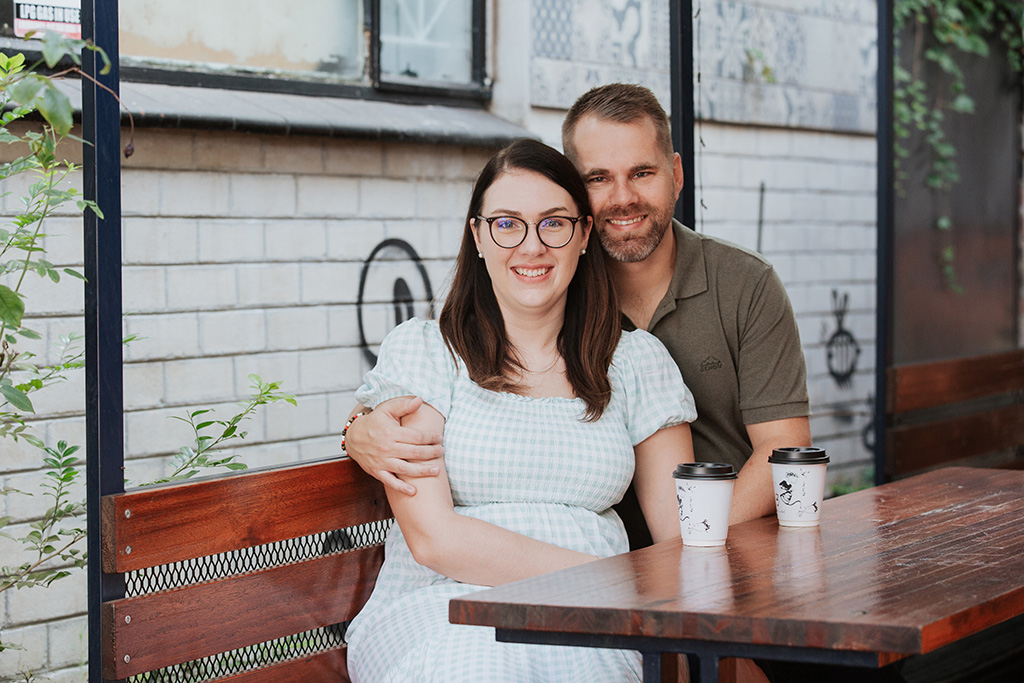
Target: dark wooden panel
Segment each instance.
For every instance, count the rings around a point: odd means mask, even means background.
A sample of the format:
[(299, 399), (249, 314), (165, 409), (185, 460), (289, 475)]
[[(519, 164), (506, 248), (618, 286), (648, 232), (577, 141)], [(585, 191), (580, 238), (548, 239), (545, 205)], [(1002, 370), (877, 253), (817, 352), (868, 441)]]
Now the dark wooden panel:
[(203, 584), (104, 603), (102, 607), (104, 662), (106, 678), (117, 679), (344, 621), (353, 617), (369, 597), (383, 559), (383, 546), (378, 546), (328, 556)]
[(958, 459), (1016, 447), (1024, 442), (1024, 405), (1006, 407), (972, 415), (918, 425), (901, 426), (889, 429), (887, 435), (887, 452), (889, 456), (889, 473), (896, 475), (942, 464)]
[(1010, 352), (931, 363), (923, 363), (888, 368), (888, 383), (887, 412), (896, 414), (1024, 389), (1024, 350), (1015, 350)]
[(305, 683), (349, 683), (350, 679), (347, 671), (346, 646), (327, 651), (227, 677), (217, 679), (212, 683), (294, 683), (298, 681)]
[(388, 519), (391, 515), (382, 485), (362, 471), (354, 461), (346, 458), (240, 473), (170, 485), (149, 487), (104, 497), (101, 503), (104, 572), (124, 572), (249, 547), (372, 521)]
[(880, 664), (904, 654), (927, 652), (1024, 613), (1024, 471), (948, 468), (826, 501), (820, 528), (785, 529), (773, 518), (763, 518), (732, 527), (724, 550), (683, 548), (678, 540), (478, 593), (450, 602), (450, 620), (513, 629), (640, 636), (840, 649), (879, 653)]

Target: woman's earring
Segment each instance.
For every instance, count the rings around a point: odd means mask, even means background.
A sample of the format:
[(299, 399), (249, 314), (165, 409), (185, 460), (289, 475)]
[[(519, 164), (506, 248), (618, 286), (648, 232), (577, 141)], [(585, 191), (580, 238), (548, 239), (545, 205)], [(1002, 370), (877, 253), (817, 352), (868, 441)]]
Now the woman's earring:
[(483, 252), (478, 252), (478, 258), (483, 259), (484, 257), (482, 253)]
[(581, 256), (582, 255), (586, 254), (586, 249), (584, 248), (582, 248), (580, 252)]

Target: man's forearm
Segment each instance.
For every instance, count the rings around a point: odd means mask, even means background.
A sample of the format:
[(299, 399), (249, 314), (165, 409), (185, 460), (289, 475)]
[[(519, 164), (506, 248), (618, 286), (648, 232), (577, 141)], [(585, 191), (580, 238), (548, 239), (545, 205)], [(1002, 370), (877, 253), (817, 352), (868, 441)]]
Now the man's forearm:
[(775, 513), (774, 491), (768, 458), (775, 448), (795, 446), (811, 446), (811, 439), (808, 417), (798, 417), (747, 425), (747, 431), (753, 445), (753, 452), (745, 465), (741, 468), (735, 489), (729, 524), (734, 524)]

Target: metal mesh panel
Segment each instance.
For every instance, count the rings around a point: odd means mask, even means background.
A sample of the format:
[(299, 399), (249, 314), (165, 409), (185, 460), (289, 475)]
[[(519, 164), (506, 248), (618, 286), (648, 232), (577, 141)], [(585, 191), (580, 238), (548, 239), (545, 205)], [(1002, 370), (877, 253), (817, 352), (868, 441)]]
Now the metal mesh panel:
[(132, 597), (260, 570), (308, 559), (333, 552), (370, 546), (382, 543), (393, 520), (386, 520), (282, 541), (125, 573), (126, 597)]
[(344, 642), (344, 635), (348, 622), (344, 624), (329, 626), (232, 651), (129, 677), (129, 683), (197, 683), (211, 681), (245, 671), (315, 653), (339, 646)]
[[(195, 584), (292, 563), (328, 554), (382, 544), (393, 520), (385, 520), (180, 562), (125, 573), (127, 598)], [(324, 651), (342, 645), (349, 622), (345, 622), (219, 654), (131, 677), (130, 683), (197, 683), (209, 681), (279, 662)]]

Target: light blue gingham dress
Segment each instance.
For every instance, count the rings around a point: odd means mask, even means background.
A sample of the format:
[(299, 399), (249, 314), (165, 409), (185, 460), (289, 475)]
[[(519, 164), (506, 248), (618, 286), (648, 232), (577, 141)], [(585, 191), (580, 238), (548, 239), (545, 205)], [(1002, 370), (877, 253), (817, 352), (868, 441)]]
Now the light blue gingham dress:
[[(695, 419), (693, 399), (670, 356), (660, 342), (645, 331), (623, 332), (609, 372), (613, 390), (609, 405), (598, 422), (580, 421), (586, 407), (581, 399), (527, 397), (485, 390), (471, 381), (461, 360), (456, 364), (444, 343), (437, 322), (412, 319), (400, 325), (384, 339), (376, 367), (367, 374), (355, 398), (368, 407), (398, 396), (419, 395), (445, 417), (443, 440), (446, 467), (457, 511), (549, 543), (599, 556), (609, 556), (629, 550), (624, 527), (611, 506), (620, 500), (635, 472), (633, 447), (659, 429)], [(370, 600), (348, 628), (348, 662), (351, 678), (358, 683), (483, 683), (497, 681), (513, 683), (619, 683), (641, 679), (640, 656), (633, 651), (496, 643), (493, 628), (449, 624), (448, 600), (483, 588), (457, 582), (416, 563), (396, 523), (387, 536), (384, 563)]]

